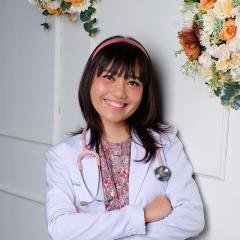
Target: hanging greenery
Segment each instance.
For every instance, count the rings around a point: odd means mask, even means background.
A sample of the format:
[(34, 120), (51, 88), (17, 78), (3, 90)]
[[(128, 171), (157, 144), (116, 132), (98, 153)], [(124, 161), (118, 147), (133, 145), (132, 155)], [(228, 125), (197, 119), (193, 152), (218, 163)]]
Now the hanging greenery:
[(96, 11), (96, 7), (95, 9), (94, 5), (96, 2), (96, 0), (28, 0), (29, 3), (35, 6), (41, 10), (43, 14), (46, 18), (45, 22), (40, 25), (46, 30), (50, 28), (49, 24), (47, 21), (47, 17), (50, 15), (67, 15), (70, 21), (72, 22), (76, 22), (78, 16), (83, 23), (84, 30), (89, 34), (90, 38), (91, 37), (95, 36), (98, 31), (98, 29), (95, 25), (97, 21), (97, 19), (93, 17), (93, 15)]

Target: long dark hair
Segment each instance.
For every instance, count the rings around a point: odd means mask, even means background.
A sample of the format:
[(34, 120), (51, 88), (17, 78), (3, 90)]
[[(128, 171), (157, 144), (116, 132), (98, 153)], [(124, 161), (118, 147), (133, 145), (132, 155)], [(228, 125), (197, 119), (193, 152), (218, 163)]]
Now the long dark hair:
[[(153, 135), (153, 131), (161, 135), (171, 130), (171, 127), (161, 123), (160, 114), (160, 100), (158, 96), (157, 85), (156, 81), (154, 78), (152, 64), (148, 54), (139, 48), (127, 42), (121, 42), (113, 43), (104, 47), (95, 54), (95, 50), (102, 44), (112, 38), (125, 38), (121, 36), (115, 36), (107, 39), (98, 45), (90, 56), (84, 69), (81, 79), (78, 92), (78, 97), (81, 110), (87, 124), (87, 129), (90, 129), (91, 135), (89, 145), (95, 148), (98, 153), (103, 131), (103, 126), (99, 115), (93, 105), (90, 96), (90, 91), (93, 79), (96, 73), (99, 77), (104, 70), (110, 67), (109, 71), (114, 75), (117, 74), (123, 74), (126, 79), (131, 76), (134, 76), (136, 64), (140, 67), (140, 79), (143, 84), (143, 93), (141, 102), (138, 108), (127, 120), (128, 126), (136, 135), (142, 144), (146, 151), (144, 158), (140, 161), (148, 162), (153, 156), (158, 148), (161, 147)], [(83, 127), (78, 130), (70, 134), (72, 135), (81, 134)], [(131, 39), (142, 46), (139, 42), (132, 38)]]

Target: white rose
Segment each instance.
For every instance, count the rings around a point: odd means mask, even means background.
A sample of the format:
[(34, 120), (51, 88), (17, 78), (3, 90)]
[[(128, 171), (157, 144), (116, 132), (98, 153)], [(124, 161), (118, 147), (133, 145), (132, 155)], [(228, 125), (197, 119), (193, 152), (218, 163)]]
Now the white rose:
[(209, 10), (206, 15), (205, 13), (203, 16), (203, 23), (204, 31), (208, 33), (209, 34), (211, 34), (212, 33), (214, 29), (214, 25), (215, 15), (213, 11), (211, 10)]
[(228, 47), (227, 48), (226, 44), (223, 44), (221, 45), (215, 49), (215, 54), (213, 55), (217, 57), (219, 61), (224, 61), (229, 59), (230, 57), (231, 52), (230, 51)]
[(193, 24), (195, 14), (191, 11), (186, 11), (188, 12), (184, 13), (185, 23), (186, 23), (186, 27), (191, 28)]
[(198, 60), (199, 58), (199, 62), (202, 66), (206, 68), (210, 68), (212, 66), (213, 62), (212, 57), (211, 59), (211, 55), (206, 52), (204, 52), (199, 56)]
[(233, 18), (235, 15), (237, 17), (238, 16), (239, 18), (240, 14), (240, 6), (236, 6), (238, 7), (233, 8), (231, 12)]
[(237, 28), (236, 36), (239, 40), (240, 38), (240, 16), (237, 16), (235, 19), (235, 23)]
[(84, 4), (78, 7), (76, 7), (72, 5), (71, 6), (68, 11), (70, 13), (79, 13), (83, 11), (87, 10), (90, 5), (90, 1), (88, 0), (86, 0)]
[(29, 3), (33, 5), (38, 5), (38, 1), (36, 0), (28, 0)]
[(214, 4), (214, 8), (213, 11), (217, 18), (224, 19), (228, 18), (232, 16), (233, 5), (232, 0), (219, 0)]
[(203, 31), (200, 31), (200, 44), (205, 47), (207, 48), (210, 47), (210, 41), (211, 39), (209, 34)]
[(230, 40), (227, 44), (228, 49), (232, 52), (240, 52), (240, 39), (237, 39), (236, 36), (234, 38)]
[(231, 68), (230, 73), (233, 80), (239, 80), (240, 76), (240, 67), (237, 68), (233, 69), (235, 68)]
[(57, 1), (52, 1), (54, 2), (49, 2), (48, 5), (49, 8), (53, 10), (55, 10), (59, 8), (60, 8), (60, 3)]

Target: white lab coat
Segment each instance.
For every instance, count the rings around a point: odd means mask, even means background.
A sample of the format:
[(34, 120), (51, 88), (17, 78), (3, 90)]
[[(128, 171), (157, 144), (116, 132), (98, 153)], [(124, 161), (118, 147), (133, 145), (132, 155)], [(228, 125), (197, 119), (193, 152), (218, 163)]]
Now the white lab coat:
[[(200, 233), (204, 226), (204, 220), (203, 207), (197, 186), (192, 177), (193, 172), (192, 168), (185, 155), (182, 144), (176, 134), (176, 128), (174, 131), (164, 136), (157, 136), (159, 142), (163, 143), (164, 147), (160, 152), (163, 161), (171, 170), (172, 175), (168, 182), (161, 182), (157, 180), (152, 171), (158, 166), (158, 161), (156, 157), (147, 163), (133, 161), (144, 158), (145, 151), (136, 136), (132, 133), (131, 156), (129, 182), (129, 205), (118, 210), (106, 211), (105, 206), (103, 202), (95, 202), (83, 207), (80, 205), (80, 201), (91, 201), (92, 199), (87, 191), (77, 167), (76, 159), (82, 148), (81, 134), (67, 138), (49, 149), (46, 153), (47, 164), (46, 167), (46, 205), (48, 229), (49, 233), (53, 240), (111, 240), (115, 239), (142, 240), (183, 240)], [(159, 221), (151, 223), (145, 224), (143, 208), (157, 196), (165, 195), (170, 199), (173, 209), (169, 216)], [(82, 160), (83, 168), (83, 172), (88, 186), (93, 194), (96, 195), (98, 180), (98, 172), (95, 159), (90, 157), (86, 157)], [(100, 187), (98, 199), (103, 199), (103, 194), (102, 179), (100, 179)], [(74, 205), (81, 208), (83, 212), (77, 213)], [(90, 136), (90, 132), (88, 129), (86, 137), (88, 143)]]

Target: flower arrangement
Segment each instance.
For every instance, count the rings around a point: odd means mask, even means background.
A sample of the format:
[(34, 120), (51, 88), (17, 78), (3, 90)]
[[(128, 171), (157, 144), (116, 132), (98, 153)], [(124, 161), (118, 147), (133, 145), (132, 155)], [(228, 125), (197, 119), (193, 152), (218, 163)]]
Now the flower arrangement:
[(229, 109), (231, 108), (237, 110), (240, 108), (240, 0), (184, 0), (181, 9), (184, 19), (184, 27), (178, 33), (178, 39), (182, 49), (176, 53), (178, 54), (184, 52), (187, 58), (186, 62), (181, 68), (186, 75), (193, 76), (198, 73), (206, 78), (206, 82), (211, 96), (216, 96), (220, 98), (222, 105)]
[(37, 7), (41, 10), (43, 15), (46, 16), (46, 20), (45, 22), (40, 25), (42, 25), (44, 29), (49, 29), (49, 24), (47, 23), (47, 16), (52, 15), (56, 15), (56, 16), (64, 14), (66, 14), (71, 22), (76, 22), (77, 18), (77, 15), (79, 15), (82, 22), (84, 22), (83, 26), (84, 30), (88, 32), (89, 36), (93, 36), (98, 32), (98, 28), (94, 27), (94, 25), (97, 21), (96, 17), (92, 19), (92, 15), (96, 10), (94, 7), (94, 2), (95, 4), (96, 0), (28, 0), (29, 3), (36, 6)]

